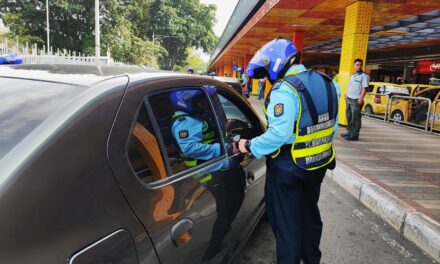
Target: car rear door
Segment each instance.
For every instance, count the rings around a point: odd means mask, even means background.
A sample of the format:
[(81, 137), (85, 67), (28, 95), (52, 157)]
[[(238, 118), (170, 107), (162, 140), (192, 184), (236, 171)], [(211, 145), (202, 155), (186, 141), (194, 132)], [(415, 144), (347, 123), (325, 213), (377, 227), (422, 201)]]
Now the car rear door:
[[(133, 82), (124, 99), (109, 140), (109, 159), (119, 183), (134, 212), (147, 229), (162, 264), (175, 263), (187, 263), (220, 262), (226, 258), (238, 242), (235, 235), (241, 231), (245, 216), (243, 204), (244, 198), (244, 180), (234, 172), (237, 165), (228, 155), (223, 136), (221, 132), (206, 90), (202, 87), (200, 79), (169, 78), (161, 80)], [(218, 155), (204, 160), (198, 160), (196, 166), (189, 166), (178, 140), (192, 136), (192, 126), (188, 127), (175, 134), (174, 128), (175, 116), (178, 112), (172, 100), (173, 94), (178, 91), (189, 91), (193, 94), (197, 91), (199, 101), (192, 102), (205, 109), (184, 117), (178, 117), (180, 123), (182, 118), (203, 120), (213, 133), (212, 143), (219, 147)]]

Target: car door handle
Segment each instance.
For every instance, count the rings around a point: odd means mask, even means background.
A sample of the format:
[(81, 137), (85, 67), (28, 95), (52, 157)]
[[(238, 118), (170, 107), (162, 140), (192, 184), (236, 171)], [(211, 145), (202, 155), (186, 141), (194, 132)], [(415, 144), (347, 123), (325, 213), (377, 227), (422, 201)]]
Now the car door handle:
[(252, 183), (255, 179), (255, 175), (253, 171), (249, 170), (247, 171), (246, 172), (246, 176), (248, 184)]
[(179, 248), (180, 247), (184, 246), (186, 244), (191, 240), (192, 236), (192, 229), (194, 225), (193, 221), (189, 219), (183, 219), (176, 223), (172, 228), (170, 234), (174, 245)]

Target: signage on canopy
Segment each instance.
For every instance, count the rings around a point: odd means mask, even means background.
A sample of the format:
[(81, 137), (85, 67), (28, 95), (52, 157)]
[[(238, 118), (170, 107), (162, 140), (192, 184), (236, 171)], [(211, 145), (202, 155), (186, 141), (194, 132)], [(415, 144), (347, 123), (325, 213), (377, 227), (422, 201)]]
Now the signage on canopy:
[(416, 62), (417, 73), (427, 74), (428, 73), (440, 73), (440, 60), (436, 60), (432, 61), (428, 60), (423, 60), (425, 61), (420, 61)]

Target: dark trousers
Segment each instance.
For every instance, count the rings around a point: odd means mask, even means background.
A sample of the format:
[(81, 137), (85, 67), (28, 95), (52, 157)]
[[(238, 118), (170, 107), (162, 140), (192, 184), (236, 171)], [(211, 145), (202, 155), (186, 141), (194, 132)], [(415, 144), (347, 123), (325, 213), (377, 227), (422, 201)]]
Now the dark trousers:
[(301, 258), (306, 264), (314, 264), (320, 262), (321, 254), (319, 247), (322, 231), (322, 223), (318, 206), (318, 202), (320, 194), (320, 188), (327, 169), (326, 168), (313, 171), (308, 171), (298, 168), (293, 162), (291, 156), (284, 155), (273, 158), (267, 158), (267, 170), (265, 190), (266, 203), (268, 218), (276, 238), (277, 264), (291, 264), (300, 263)]
[(347, 134), (349, 137), (358, 138), (361, 127), (361, 106), (358, 104), (357, 99), (353, 99), (347, 98), (346, 101), (346, 114), (348, 123), (347, 128)]

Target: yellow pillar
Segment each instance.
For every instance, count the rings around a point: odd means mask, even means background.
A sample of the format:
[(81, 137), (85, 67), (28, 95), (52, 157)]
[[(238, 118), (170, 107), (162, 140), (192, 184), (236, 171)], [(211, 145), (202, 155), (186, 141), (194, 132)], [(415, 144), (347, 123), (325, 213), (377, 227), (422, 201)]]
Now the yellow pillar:
[(365, 64), (368, 46), (368, 42), (373, 5), (372, 2), (359, 1), (349, 5), (346, 9), (345, 20), (342, 44), (339, 72), (339, 77), (338, 81), (341, 87), (342, 95), (339, 105), (339, 124), (343, 125), (347, 125), (347, 120), (345, 111), (346, 107), (346, 103), (344, 97), (347, 91), (347, 85), (350, 77), (354, 70), (354, 60), (358, 58), (363, 59), (365, 68)]
[(226, 62), (224, 65), (224, 76), (228, 75), (228, 77), (231, 77), (231, 66), (232, 66), (230, 62)]
[(258, 83), (259, 79), (255, 79), (254, 77), (252, 84), (252, 95), (258, 95)]

